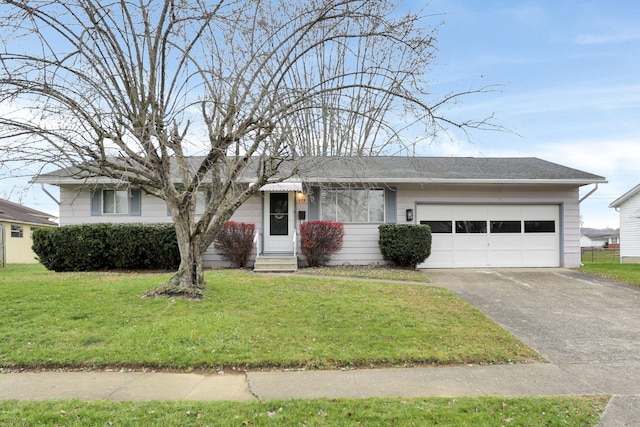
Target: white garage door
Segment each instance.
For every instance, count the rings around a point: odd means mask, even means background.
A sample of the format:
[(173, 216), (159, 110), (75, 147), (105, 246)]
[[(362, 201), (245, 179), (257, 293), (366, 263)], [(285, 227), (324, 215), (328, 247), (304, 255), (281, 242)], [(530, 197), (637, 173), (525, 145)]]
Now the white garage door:
[(560, 261), (559, 205), (454, 205), (426, 204), (417, 206), (417, 217), (418, 223), (430, 225), (432, 230), (432, 255), (418, 268), (494, 267), (559, 267)]

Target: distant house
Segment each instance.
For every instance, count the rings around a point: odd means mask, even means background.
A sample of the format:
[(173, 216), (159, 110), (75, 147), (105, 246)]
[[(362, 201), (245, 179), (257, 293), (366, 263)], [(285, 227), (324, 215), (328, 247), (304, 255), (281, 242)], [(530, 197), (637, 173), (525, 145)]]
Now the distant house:
[(605, 247), (610, 248), (615, 248), (619, 247), (620, 239), (620, 233), (619, 229), (605, 229), (581, 228), (580, 246), (583, 248), (601, 248)]
[(38, 263), (36, 256), (32, 249), (32, 233), (34, 229), (41, 227), (54, 227), (58, 225), (52, 221), (53, 216), (47, 213), (33, 209), (0, 198), (0, 266), (7, 264)]
[[(303, 158), (305, 166), (323, 166), (301, 168), (300, 174), (284, 182), (268, 184), (239, 208), (231, 220), (255, 224), (258, 244), (251, 260), (257, 264), (270, 256), (287, 254), (297, 266), (300, 241), (295, 239), (301, 223), (312, 219), (343, 222), (345, 234), (343, 248), (331, 258), (331, 264), (383, 264), (384, 260), (378, 247), (379, 225), (384, 223), (428, 224), (432, 231), (432, 254), (419, 268), (507, 267), (576, 267), (581, 265), (579, 187), (607, 181), (603, 177), (535, 158), (379, 157)], [(171, 222), (164, 201), (146, 193), (139, 188), (119, 186), (119, 182), (104, 178), (91, 178), (72, 168), (59, 170), (36, 177), (33, 181), (60, 187), (60, 225), (107, 222)], [(228, 265), (211, 246), (204, 257), (205, 266)], [(250, 186), (255, 179), (255, 171), (248, 171), (235, 182), (239, 186)]]
[(615, 208), (620, 213), (620, 255), (621, 263), (640, 263), (640, 184), (639, 184), (611, 203), (609, 207)]

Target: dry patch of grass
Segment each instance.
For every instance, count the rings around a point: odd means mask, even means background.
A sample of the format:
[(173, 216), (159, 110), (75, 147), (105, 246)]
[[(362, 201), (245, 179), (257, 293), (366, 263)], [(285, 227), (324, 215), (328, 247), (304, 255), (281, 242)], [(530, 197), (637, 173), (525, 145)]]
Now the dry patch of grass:
[(426, 274), (418, 270), (371, 266), (337, 266), (335, 267), (327, 267), (305, 268), (298, 270), (298, 274), (309, 275), (347, 277), (380, 280), (388, 280), (413, 282), (430, 283), (430, 280)]

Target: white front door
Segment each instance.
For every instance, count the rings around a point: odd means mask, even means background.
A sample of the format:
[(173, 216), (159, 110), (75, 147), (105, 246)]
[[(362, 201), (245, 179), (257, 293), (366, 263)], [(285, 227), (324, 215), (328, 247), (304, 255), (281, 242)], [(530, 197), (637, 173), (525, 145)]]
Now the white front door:
[(294, 201), (293, 192), (264, 192), (264, 223), (265, 227), (264, 240), (264, 253), (270, 253), (283, 252), (288, 253), (293, 251), (294, 210)]

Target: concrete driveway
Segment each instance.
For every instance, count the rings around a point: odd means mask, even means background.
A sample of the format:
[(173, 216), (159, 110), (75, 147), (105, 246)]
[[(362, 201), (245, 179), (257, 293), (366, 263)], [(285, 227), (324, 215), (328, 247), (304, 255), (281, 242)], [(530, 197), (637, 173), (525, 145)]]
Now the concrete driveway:
[(481, 269), (475, 270), (429, 270), (425, 273), (433, 280), (435, 285), (447, 288), (458, 294), (545, 357), (562, 372), (578, 379), (598, 390), (615, 392), (604, 415), (601, 426), (640, 426), (640, 288), (629, 286), (566, 269)]
[(640, 362), (640, 288), (625, 285), (566, 269), (506, 269), (502, 270), (428, 270), (427, 275), (433, 280), (435, 285), (446, 287), (461, 296), (555, 364)]

